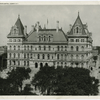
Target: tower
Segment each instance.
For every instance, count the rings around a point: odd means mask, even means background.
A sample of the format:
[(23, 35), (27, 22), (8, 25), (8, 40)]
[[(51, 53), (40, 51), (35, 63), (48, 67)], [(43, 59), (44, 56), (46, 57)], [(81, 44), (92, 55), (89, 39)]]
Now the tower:
[(91, 63), (92, 53), (92, 41), (91, 34), (88, 30), (87, 24), (83, 24), (80, 18), (79, 13), (78, 14), (77, 18), (75, 22), (71, 28), (67, 35), (68, 37), (68, 48), (69, 46), (68, 50), (69, 62), (68, 60), (69, 66), (77, 67), (81, 67), (88, 68), (89, 66), (90, 61)]
[(23, 56), (23, 51), (22, 53), (23, 49), (23, 42), (26, 38), (26, 27), (27, 29), (26, 25), (24, 28), (23, 25), (20, 19), (20, 17), (18, 14), (18, 18), (14, 26), (12, 26), (10, 32), (7, 37), (8, 38), (7, 49), (8, 53), (7, 54), (7, 67), (11, 68), (14, 67), (18, 67), (22, 66), (22, 60), (21, 60)]

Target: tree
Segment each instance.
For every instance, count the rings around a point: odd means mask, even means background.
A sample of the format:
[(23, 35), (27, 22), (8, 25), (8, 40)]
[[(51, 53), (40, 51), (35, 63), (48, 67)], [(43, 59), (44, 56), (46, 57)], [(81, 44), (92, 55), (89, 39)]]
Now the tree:
[(25, 85), (24, 90), (19, 94), (22, 95), (35, 95), (37, 94), (30, 92), (34, 89), (32, 89), (30, 84), (26, 84), (26, 87)]
[(36, 73), (38, 74), (35, 74), (34, 80), (31, 82), (36, 86), (34, 87), (38, 87), (40, 90), (42, 94), (48, 94), (49, 95), (52, 91), (53, 87), (52, 89), (53, 85), (52, 87), (54, 80), (55, 82), (55, 75), (54, 77), (55, 72), (55, 68), (53, 67), (45, 66), (41, 68), (39, 72)]
[(0, 94), (9, 94), (13, 95), (20, 94), (22, 90), (23, 80), (30, 78), (29, 77), (29, 73), (31, 72), (30, 68), (24, 69), (26, 68), (20, 68), (16, 67), (18, 68), (12, 70), (12, 71), (8, 73), (8, 75), (7, 79), (2, 79), (1, 77), (0, 81), (1, 79), (0, 83), (0, 87), (1, 93)]
[(34, 77), (32, 83), (32, 84), (40, 90), (42, 94), (45, 93), (48, 95), (55, 95), (53, 94), (60, 95), (97, 95), (98, 93), (98, 80), (93, 77), (90, 77), (90, 71), (87, 69), (82, 68), (78, 68), (66, 67), (68, 68), (57, 67), (56, 69), (53, 67), (43, 67)]

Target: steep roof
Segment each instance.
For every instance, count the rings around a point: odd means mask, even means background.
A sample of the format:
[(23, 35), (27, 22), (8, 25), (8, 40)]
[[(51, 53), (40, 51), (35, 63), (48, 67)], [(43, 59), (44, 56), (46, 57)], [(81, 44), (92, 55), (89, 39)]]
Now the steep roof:
[(79, 13), (78, 16), (70, 31), (69, 33), (68, 31), (68, 35), (70, 35), (74, 34), (73, 31), (74, 27), (78, 24), (81, 26), (82, 30), (82, 35), (86, 35), (87, 34), (86, 31), (87, 30), (84, 26), (80, 18)]
[[(19, 16), (18, 17), (18, 18), (14, 26), (12, 27), (10, 32), (7, 37), (25, 37), (24, 32), (24, 28)], [(16, 33), (13, 31), (16, 30)]]
[(62, 29), (59, 29), (58, 33), (56, 30), (57, 29), (41, 29), (37, 32), (38, 31), (34, 31), (30, 32), (30, 34), (28, 38), (27, 39), (28, 42), (37, 42), (37, 37), (41, 34), (46, 34), (44, 35), (51, 34), (53, 35), (53, 42), (66, 42), (67, 44), (67, 38), (65, 34)]

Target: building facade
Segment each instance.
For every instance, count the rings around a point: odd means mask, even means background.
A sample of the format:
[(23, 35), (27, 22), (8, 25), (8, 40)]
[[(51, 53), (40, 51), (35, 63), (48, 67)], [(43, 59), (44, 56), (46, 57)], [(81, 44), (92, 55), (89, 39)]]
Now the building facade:
[(57, 21), (57, 24), (56, 29), (51, 29), (41, 28), (39, 22), (32, 26), (32, 29), (28, 35), (27, 32), (27, 26), (23, 26), (19, 16), (15, 24), (11, 29), (10, 32), (7, 37), (8, 39), (7, 48), (8, 46), (7, 53), (7, 64), (9, 68), (24, 67), (28, 67), (32, 68), (37, 69), (46, 65), (51, 66), (55, 66), (55, 67), (59, 66), (66, 67), (64, 66), (75, 67), (81, 67), (88, 68), (92, 58), (92, 41), (91, 34), (88, 30), (86, 24), (83, 24), (79, 16), (79, 14), (74, 24), (71, 28), (71, 29), (67, 34), (67, 35), (63, 32), (62, 28), (59, 28), (59, 21)]

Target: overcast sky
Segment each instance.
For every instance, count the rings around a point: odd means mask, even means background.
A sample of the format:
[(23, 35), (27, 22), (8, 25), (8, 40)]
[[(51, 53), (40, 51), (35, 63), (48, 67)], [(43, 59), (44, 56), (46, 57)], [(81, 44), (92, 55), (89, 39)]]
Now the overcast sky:
[(31, 26), (35, 24), (38, 20), (43, 28), (45, 23), (46, 24), (48, 18), (48, 28), (56, 28), (56, 22), (58, 19), (59, 23), (59, 27), (63, 27), (62, 28), (66, 34), (69, 30), (69, 25), (71, 24), (73, 25), (78, 15), (78, 10), (81, 19), (84, 25), (85, 24), (87, 23), (89, 31), (92, 32), (93, 41), (93, 45), (99, 45), (100, 47), (100, 6), (92, 5), (79, 6), (75, 5), (74, 6), (68, 5), (55, 5), (51, 6), (39, 5), (20, 5), (11, 6), (5, 5), (0, 5), (0, 45), (6, 45), (7, 43), (7, 35), (10, 31), (11, 28), (15, 23), (18, 17), (18, 14), (20, 14), (20, 18), (23, 24), (23, 25), (27, 25), (28, 30), (28, 34), (31, 29)]

